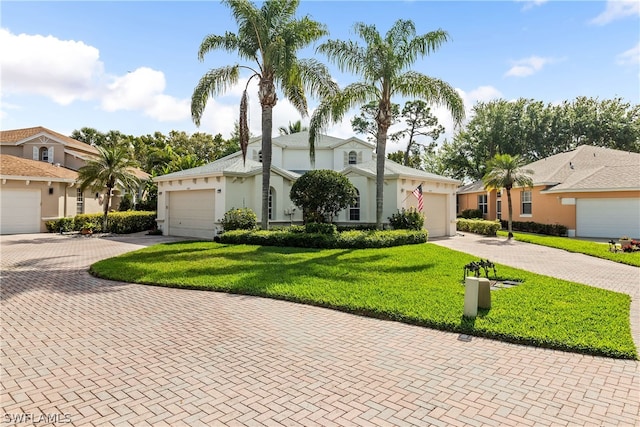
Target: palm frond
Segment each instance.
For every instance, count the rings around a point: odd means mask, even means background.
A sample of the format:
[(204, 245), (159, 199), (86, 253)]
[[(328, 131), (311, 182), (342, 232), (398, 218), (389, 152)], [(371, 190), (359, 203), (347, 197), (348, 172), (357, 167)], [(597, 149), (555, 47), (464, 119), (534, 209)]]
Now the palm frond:
[(239, 65), (234, 65), (210, 70), (201, 78), (192, 95), (191, 106), (191, 112), (192, 118), (196, 125), (200, 125), (201, 118), (207, 103), (209, 97), (213, 97), (225, 91), (230, 87), (237, 83), (239, 78)]
[(464, 103), (462, 99), (455, 89), (450, 85), (442, 80), (430, 77), (418, 72), (410, 71), (397, 77), (393, 83), (394, 91), (402, 96), (420, 98), (427, 102), (445, 106), (450, 112), (456, 125), (461, 123), (465, 116)]
[(305, 89), (315, 96), (322, 98), (333, 96), (339, 91), (339, 87), (335, 81), (333, 80), (327, 67), (322, 63), (314, 59), (303, 59), (298, 61), (297, 66), (298, 72), (305, 87)]
[(352, 41), (328, 40), (320, 45), (316, 50), (317, 52), (325, 54), (329, 60), (337, 65), (340, 71), (347, 71), (356, 74), (362, 74), (364, 64), (367, 60), (367, 50)]
[(239, 50), (241, 43), (237, 35), (227, 31), (224, 36), (216, 35), (209, 35), (205, 37), (200, 46), (198, 52), (198, 60), (203, 61), (206, 54), (214, 50), (222, 49), (228, 52), (233, 52)]

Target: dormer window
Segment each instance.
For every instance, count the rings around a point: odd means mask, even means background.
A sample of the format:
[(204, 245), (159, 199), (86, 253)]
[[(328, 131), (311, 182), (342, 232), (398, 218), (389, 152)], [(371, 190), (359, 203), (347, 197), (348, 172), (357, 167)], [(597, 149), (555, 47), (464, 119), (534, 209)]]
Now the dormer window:
[(357, 164), (357, 153), (354, 151), (350, 151), (348, 154), (348, 164), (350, 165)]
[(47, 147), (41, 147), (39, 151), (39, 160), (45, 162), (49, 162), (49, 151)]

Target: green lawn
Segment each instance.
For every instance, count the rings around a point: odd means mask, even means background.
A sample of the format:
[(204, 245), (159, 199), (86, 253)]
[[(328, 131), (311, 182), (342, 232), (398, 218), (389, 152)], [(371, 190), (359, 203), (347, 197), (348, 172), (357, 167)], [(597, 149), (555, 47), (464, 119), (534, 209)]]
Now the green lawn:
[(463, 266), (476, 258), (466, 254), (427, 244), (380, 249), (349, 250), (345, 249), (326, 250), (217, 244), (213, 242), (183, 242), (154, 246), (96, 263), (90, 269), (97, 276), (121, 281), (264, 296), (333, 308), (349, 312), (526, 344), (620, 358), (638, 358), (630, 330), (629, 316), (630, 296), (535, 274), (501, 265), (497, 266), (499, 278), (523, 281), (520, 286), (492, 292), (492, 309), (482, 312), (474, 321), (462, 317), (464, 293), (462, 282)]
[[(540, 235), (524, 233), (514, 233), (514, 238), (519, 241), (546, 246), (565, 250), (571, 252), (578, 253), (609, 260), (616, 262), (640, 267), (640, 251), (636, 252), (610, 252), (608, 244), (575, 239), (564, 237), (560, 237)], [(508, 233), (505, 231), (498, 231), (498, 235), (507, 237)]]

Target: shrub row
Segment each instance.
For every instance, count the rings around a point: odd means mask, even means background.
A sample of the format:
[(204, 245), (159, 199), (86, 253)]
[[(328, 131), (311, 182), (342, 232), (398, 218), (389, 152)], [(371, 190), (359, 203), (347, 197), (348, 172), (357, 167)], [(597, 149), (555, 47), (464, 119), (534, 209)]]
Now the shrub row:
[[(126, 234), (149, 230), (155, 228), (156, 212), (136, 211), (130, 211), (126, 212), (112, 212), (108, 214), (107, 232), (118, 234)], [(102, 226), (103, 214), (98, 213), (94, 214), (79, 214), (72, 218), (70, 217), (47, 221), (45, 224), (49, 232), (58, 232), (79, 231), (83, 229), (89, 229), (94, 232), (98, 232), (102, 231)]]
[[(520, 222), (512, 221), (512, 227), (514, 231), (530, 232), (531, 233), (548, 235), (557, 236), (566, 236), (568, 232), (568, 228), (566, 226), (558, 224), (544, 224), (528, 221), (530, 222)], [(508, 221), (501, 220), (502, 228), (507, 229), (508, 225)]]
[(315, 248), (340, 248), (349, 249), (378, 248), (426, 243), (428, 235), (425, 230), (417, 231), (398, 230), (386, 231), (349, 231), (331, 234), (300, 232), (283, 229), (281, 230), (236, 230), (224, 233), (219, 237), (220, 243), (235, 244), (246, 244), (266, 246), (277, 246)]
[(462, 218), (457, 220), (457, 231), (463, 231), (490, 236), (496, 236), (498, 231), (501, 227), (500, 223), (496, 221), (492, 221), (477, 219), (464, 219)]
[(459, 218), (470, 219), (482, 219), (483, 215), (482, 210), (478, 209), (465, 209), (467, 210), (463, 210), (459, 215)]

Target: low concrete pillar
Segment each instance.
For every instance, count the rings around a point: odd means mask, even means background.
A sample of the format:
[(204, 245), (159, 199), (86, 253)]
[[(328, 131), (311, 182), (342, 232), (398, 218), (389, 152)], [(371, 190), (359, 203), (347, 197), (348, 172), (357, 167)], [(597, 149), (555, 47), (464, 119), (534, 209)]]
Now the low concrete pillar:
[(479, 286), (478, 293), (478, 307), (482, 309), (491, 309), (491, 300), (490, 283), (489, 279), (485, 278), (478, 278), (479, 281), (478, 286)]
[(465, 317), (476, 317), (478, 309), (479, 278), (473, 277), (466, 277), (465, 282), (464, 312), (463, 313)]

